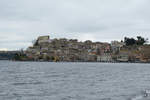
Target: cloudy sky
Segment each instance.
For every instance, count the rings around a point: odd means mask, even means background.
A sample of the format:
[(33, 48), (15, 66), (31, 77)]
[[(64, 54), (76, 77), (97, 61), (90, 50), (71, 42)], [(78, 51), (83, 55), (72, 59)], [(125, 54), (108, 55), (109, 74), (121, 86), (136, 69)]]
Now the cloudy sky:
[(112, 40), (120, 40), (124, 38), (124, 36), (135, 37), (138, 35), (141, 35), (146, 38), (150, 38), (150, 14), (149, 12), (150, 8), (149, 3), (150, 5), (150, 0), (0, 0), (0, 49), (8, 49), (10, 50), (15, 49), (26, 48), (31, 45), (32, 40), (36, 39), (39, 35), (49, 35), (53, 38), (76, 38), (81, 41), (88, 40), (108, 42)]

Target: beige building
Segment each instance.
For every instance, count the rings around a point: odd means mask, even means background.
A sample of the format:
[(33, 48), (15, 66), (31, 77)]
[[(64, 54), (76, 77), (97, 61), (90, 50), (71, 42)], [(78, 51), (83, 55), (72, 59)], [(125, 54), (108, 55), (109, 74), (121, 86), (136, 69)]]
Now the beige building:
[(38, 44), (45, 43), (50, 43), (51, 41), (50, 40), (50, 36), (42, 36), (38, 37), (38, 38), (37, 42), (38, 40)]
[(122, 62), (128, 62), (129, 60), (129, 52), (127, 51), (123, 51), (119, 52), (119, 54), (117, 58), (117, 61)]

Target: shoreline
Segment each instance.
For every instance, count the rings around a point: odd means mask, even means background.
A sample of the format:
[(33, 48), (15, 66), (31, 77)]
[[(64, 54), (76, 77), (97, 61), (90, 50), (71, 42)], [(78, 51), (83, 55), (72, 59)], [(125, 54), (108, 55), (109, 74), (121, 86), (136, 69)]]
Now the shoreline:
[(19, 62), (42, 62), (49, 63), (47, 62), (54, 63), (115, 63), (113, 64), (117, 63), (116, 64), (122, 63), (133, 64), (150, 64), (150, 62), (100, 62), (94, 61), (96, 62), (90, 61), (92, 62), (88, 61), (56, 61), (58, 62), (50, 61), (37, 61), (23, 60), (25, 61), (21, 60), (0, 60), (1, 61), (6, 61)]

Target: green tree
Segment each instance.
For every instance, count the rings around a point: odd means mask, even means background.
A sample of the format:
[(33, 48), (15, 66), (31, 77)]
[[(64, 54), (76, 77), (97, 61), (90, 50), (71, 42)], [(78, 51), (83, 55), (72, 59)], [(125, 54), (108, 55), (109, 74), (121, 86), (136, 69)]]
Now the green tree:
[(134, 38), (130, 38), (126, 37), (124, 39), (125, 44), (128, 46), (136, 44), (136, 40)]
[(137, 36), (137, 40), (133, 38), (124, 37), (126, 38), (124, 38), (124, 42), (127, 46), (136, 45), (143, 45), (148, 42), (148, 39), (146, 39), (140, 36)]
[(145, 43), (149, 40), (147, 39), (146, 39), (140, 36), (137, 36), (137, 39), (136, 44), (139, 45), (144, 45), (144, 43)]

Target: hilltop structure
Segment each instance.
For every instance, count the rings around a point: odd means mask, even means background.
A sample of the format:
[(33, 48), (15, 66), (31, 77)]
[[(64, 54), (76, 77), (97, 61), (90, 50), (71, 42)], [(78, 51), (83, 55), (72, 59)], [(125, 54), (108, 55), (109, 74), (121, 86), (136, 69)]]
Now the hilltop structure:
[[(111, 54), (111, 46), (109, 43), (93, 42), (89, 40), (88, 40), (84, 42), (80, 42), (76, 39), (68, 39), (64, 38), (58, 39), (50, 39), (50, 37), (48, 36), (40, 36), (36, 41), (33, 46), (29, 47), (26, 51), (26, 53), (27, 57), (31, 59), (36, 61), (40, 60), (47, 61), (74, 61), (93, 61), (91, 62), (98, 61), (112, 61)], [(106, 55), (108, 56), (105, 56)]]
[(27, 47), (29, 48), (25, 51), (26, 59), (26, 60), (39, 61), (57, 61), (76, 62), (130, 62), (150, 62), (150, 52), (149, 54), (150, 47), (149, 45), (145, 46), (145, 45), (140, 46), (138, 45), (130, 46), (126, 46), (126, 44), (122, 41), (123, 42), (115, 41), (110, 42), (112, 43), (93, 42), (89, 40), (82, 42), (81, 42), (76, 39), (68, 39), (64, 38), (58, 39), (50, 39), (50, 36), (40, 36), (31, 47)]

